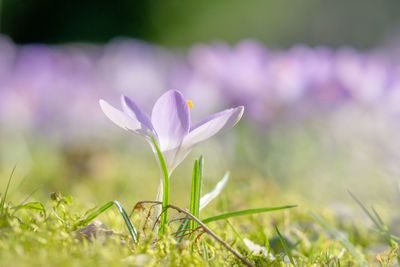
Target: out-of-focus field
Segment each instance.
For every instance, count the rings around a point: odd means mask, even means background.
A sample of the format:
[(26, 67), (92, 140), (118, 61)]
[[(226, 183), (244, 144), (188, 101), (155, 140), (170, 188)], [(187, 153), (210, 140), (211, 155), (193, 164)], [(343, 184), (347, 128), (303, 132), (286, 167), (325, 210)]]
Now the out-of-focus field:
[[(196, 149), (174, 173), (171, 179), (171, 203), (184, 207), (189, 207), (192, 161), (201, 154), (205, 157), (204, 192), (209, 191), (223, 175), (226, 170), (230, 170), (231, 178), (226, 188), (201, 214), (203, 218), (224, 212), (249, 208), (295, 204), (300, 205), (294, 209), (244, 217), (233, 218), (229, 220), (243, 238), (247, 238), (258, 244), (267, 246), (276, 258), (274, 262), (265, 256), (251, 256), (249, 250), (240, 241), (226, 222), (215, 223), (209, 226), (259, 266), (289, 262), (273, 227), (277, 225), (291, 246), (297, 262), (304, 264), (358, 264), (357, 259), (343, 247), (337, 238), (321, 227), (309, 212), (313, 212), (324, 218), (352, 242), (369, 263), (378, 264), (377, 255), (395, 260), (395, 250), (390, 253), (390, 248), (376, 231), (371, 221), (345, 190), (350, 190), (360, 198), (366, 206), (373, 205), (394, 234), (398, 234), (396, 204), (398, 193), (394, 168), (380, 157), (380, 153), (386, 153), (383, 146), (375, 147), (368, 138), (376, 138), (376, 129), (370, 133), (360, 121), (358, 127), (347, 126), (342, 133), (330, 128), (332, 123), (320, 119), (298, 125), (282, 125), (262, 136), (251, 132), (245, 122), (232, 131), (209, 141)], [(190, 242), (176, 247), (171, 239), (161, 246), (152, 246), (146, 238), (132, 250), (129, 246), (120, 244), (117, 237), (102, 245), (103, 239), (82, 244), (54, 216), (56, 210), (71, 225), (85, 215), (88, 210), (114, 199), (120, 201), (128, 211), (137, 201), (155, 199), (159, 177), (158, 167), (150, 149), (144, 141), (122, 131), (120, 139), (109, 142), (89, 144), (84, 143), (66, 147), (55, 147), (40, 139), (20, 144), (19, 151), (24, 151), (26, 157), (18, 163), (10, 188), (8, 200), (15, 205), (25, 201), (40, 201), (47, 209), (47, 220), (34, 211), (19, 211), (15, 214), (23, 223), (12, 222), (13, 230), (3, 228), (0, 244), (2, 248), (1, 257), (8, 266), (39, 266), (51, 262), (61, 266), (96, 265), (100, 266), (141, 265), (205, 265), (203, 254), (188, 254)], [(98, 218), (111, 230), (126, 233), (125, 226), (117, 210), (109, 210)], [(211, 265), (234, 264), (237, 260), (221, 247), (209, 240), (215, 254)], [(49, 197), (53, 191), (74, 197), (74, 202), (52, 211), (55, 204)], [(4, 188), (11, 168), (2, 168), (2, 188)], [(373, 142), (386, 142), (392, 134), (380, 131), (381, 136)], [(136, 227), (140, 227), (139, 219), (133, 216)], [(148, 239), (152, 231), (148, 229), (144, 231)], [(372, 134), (362, 137), (356, 134)]]
[[(120, 93), (127, 94), (146, 110), (150, 109), (158, 95), (170, 88), (181, 90), (194, 104), (191, 113), (194, 122), (226, 107), (245, 105), (245, 116), (235, 127), (199, 145), (172, 174), (170, 202), (184, 208), (189, 207), (193, 162), (202, 154), (205, 159), (203, 193), (210, 191), (228, 170), (231, 174), (230, 179), (220, 196), (201, 212), (201, 219), (229, 211), (260, 207), (296, 204), (297, 208), (269, 213), (234, 218), (209, 225), (226, 241), (259, 266), (289, 263), (288, 253), (279, 241), (274, 225), (278, 226), (287, 241), (297, 264), (353, 265), (365, 263), (363, 259), (372, 265), (382, 263), (394, 264), (397, 251), (399, 185), (398, 181), (400, 152), (398, 106), (400, 66), (394, 52), (381, 49), (365, 52), (344, 48), (336, 50), (299, 46), (289, 50), (269, 50), (255, 41), (245, 41), (233, 47), (223, 44), (195, 46), (186, 54), (130, 40), (118, 40), (103, 47), (82, 44), (50, 47), (42, 45), (17, 46), (4, 37), (0, 51), (2, 59), (0, 78), (0, 191), (4, 197), (10, 171), (16, 166), (7, 195), (6, 213), (0, 216), (0, 258), (5, 266), (42, 266), (50, 263), (61, 266), (180, 265), (232, 265), (240, 262), (207, 236), (211, 261), (200, 247), (190, 248), (190, 241), (177, 245), (173, 238), (164, 240), (157, 246), (152, 241), (151, 230), (141, 228), (144, 214), (132, 216), (142, 237), (138, 246), (130, 245), (122, 219), (116, 211), (109, 210), (98, 217), (108, 228), (124, 235), (82, 243), (71, 234), (88, 211), (111, 200), (118, 200), (129, 212), (137, 201), (155, 199), (160, 175), (158, 165), (148, 144), (138, 136), (115, 127), (102, 115), (98, 102), (100, 97), (116, 104)], [(349, 195), (348, 190), (354, 193), (367, 208), (373, 205), (394, 238), (389, 245), (357, 203)], [(244, 245), (240, 238), (247, 238), (269, 249), (270, 255), (251, 255), (251, 247)], [(46, 212), (13, 209), (16, 205), (33, 201), (42, 203)], [(321, 227), (321, 223), (310, 212), (325, 219), (340, 235)], [(73, 198), (66, 201), (51, 200), (50, 195), (55, 192)]]

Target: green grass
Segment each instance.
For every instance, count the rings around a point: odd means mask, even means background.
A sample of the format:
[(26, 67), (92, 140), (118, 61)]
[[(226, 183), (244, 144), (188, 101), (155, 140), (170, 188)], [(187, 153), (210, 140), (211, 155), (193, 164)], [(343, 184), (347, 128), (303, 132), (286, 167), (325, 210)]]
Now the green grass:
[[(56, 194), (46, 200), (13, 205), (11, 199), (5, 201), (3, 215), (0, 219), (0, 257), (4, 266), (41, 266), (51, 264), (61, 266), (185, 266), (241, 266), (241, 262), (221, 245), (208, 235), (198, 232), (185, 236), (179, 244), (173, 232), (180, 226), (180, 221), (172, 222), (176, 218), (184, 218), (183, 214), (170, 211), (170, 222), (166, 228), (166, 234), (159, 240), (151, 228), (151, 219), (147, 216), (152, 205), (144, 205), (133, 212), (132, 222), (137, 231), (137, 243), (134, 243), (126, 222), (118, 209), (110, 209), (115, 203), (111, 202), (99, 208), (88, 207), (77, 198)], [(386, 245), (381, 252), (373, 252), (368, 248), (380, 244), (379, 234), (374, 235), (355, 220), (351, 227), (331, 213), (323, 219), (319, 216), (313, 215), (315, 220), (309, 217), (306, 209), (298, 207), (294, 209), (280, 210), (271, 213), (251, 214), (243, 214), (239, 217), (230, 217), (230, 221), (219, 220), (209, 226), (213, 231), (256, 266), (289, 264), (295, 262), (304, 266), (314, 265), (344, 266), (385, 263), (389, 266), (395, 262), (398, 250)], [(75, 232), (95, 219), (101, 221), (107, 229), (109, 235), (99, 232), (96, 238), (80, 239)], [(274, 258), (254, 252), (243, 244), (242, 238), (247, 238), (262, 246), (266, 246)], [(222, 213), (224, 199), (218, 199), (215, 208), (205, 210), (206, 215)], [(249, 196), (242, 195), (246, 202)], [(351, 235), (351, 239), (343, 237)]]
[[(155, 238), (153, 231), (142, 227), (144, 223), (147, 211), (136, 211), (133, 217), (134, 222), (138, 227), (138, 243), (133, 243), (130, 235), (124, 226), (124, 220), (116, 210), (110, 209), (96, 217), (103, 222), (112, 233), (110, 236), (98, 234), (96, 238), (80, 240), (74, 232), (85, 225), (77, 224), (87, 218), (93, 211), (83, 209), (78, 200), (73, 198), (68, 201), (63, 198), (57, 201), (50, 200), (43, 204), (48, 214), (46, 217), (43, 210), (35, 209), (20, 209), (14, 215), (11, 203), (5, 205), (6, 216), (1, 217), (0, 244), (0, 255), (3, 266), (41, 266), (49, 263), (60, 266), (128, 266), (142, 263), (143, 266), (175, 265), (214, 266), (224, 265), (230, 266), (240, 265), (239, 261), (223, 247), (210, 237), (204, 234), (199, 237), (203, 243), (186, 237), (179, 244), (171, 233), (173, 227), (167, 228), (166, 233), (161, 240)], [(242, 219), (238, 221), (231, 218), (237, 232), (227, 223), (218, 224), (211, 228), (255, 265), (262, 266), (269, 264), (278, 266), (285, 261), (285, 255), (290, 255), (290, 261), (305, 265), (317, 264), (321, 265), (346, 266), (360, 264), (360, 258), (353, 252), (355, 246), (370, 263), (377, 264), (376, 255), (370, 252), (355, 240), (351, 246), (345, 244), (350, 241), (337, 238), (336, 230), (328, 229), (332, 236), (326, 235), (324, 228), (316, 228), (317, 224), (310, 220), (304, 225), (304, 213), (300, 210), (286, 210), (287, 215), (269, 213), (256, 215), (258, 224), (253, 220)], [(243, 236), (250, 239), (254, 242), (262, 245), (261, 239), (267, 238), (274, 260), (262, 254), (254, 254), (241, 242), (236, 242), (239, 233)], [(394, 262), (390, 259), (398, 251), (393, 251), (388, 247), (385, 253), (379, 254), (382, 261)], [(281, 227), (282, 234), (271, 225), (272, 221)], [(266, 231), (263, 235), (256, 230), (262, 224)], [(338, 226), (338, 221), (334, 218), (331, 223)], [(350, 229), (340, 229), (340, 231), (347, 231)], [(325, 219), (322, 224), (326, 227)], [(309, 244), (301, 238), (308, 240)]]
[[(133, 210), (134, 205), (140, 200), (153, 200), (156, 194), (159, 171), (152, 154), (144, 144), (142, 153), (132, 153), (132, 146), (128, 147), (123, 143), (117, 150), (114, 146), (95, 148), (86, 155), (83, 147), (76, 148), (78, 152), (61, 152), (40, 145), (31, 148), (32, 162), (29, 171), (21, 174), (24, 165), (19, 163), (10, 181), (11, 166), (1, 166), (0, 173), (1, 210), (0, 217), (0, 266), (99, 266), (242, 266), (242, 262), (211, 236), (198, 230), (180, 235), (175, 234), (186, 215), (170, 209), (165, 226), (165, 234), (160, 237), (152, 229), (152, 204), (145, 204)], [(398, 251), (398, 230), (396, 226), (396, 208), (399, 204), (387, 195), (379, 193), (378, 188), (385, 188), (384, 180), (378, 179), (365, 181), (370, 184), (377, 184), (376, 191), (358, 190), (357, 194), (363, 202), (351, 198), (346, 191), (331, 190), (338, 182), (329, 176), (341, 178), (338, 164), (332, 166), (335, 172), (323, 177), (327, 164), (322, 171), (305, 167), (306, 174), (294, 163), (304, 159), (305, 153), (292, 154), (289, 148), (294, 145), (285, 137), (279, 149), (287, 142), (287, 152), (271, 151), (265, 165), (269, 172), (260, 172), (246, 162), (249, 158), (237, 158), (228, 163), (206, 151), (206, 164), (201, 179), (196, 180), (193, 193), (193, 208), (190, 202), (192, 186), (193, 162), (198, 156), (196, 151), (175, 171), (170, 180), (169, 203), (192, 211), (218, 236), (256, 266), (292, 266), (293, 262), (301, 266), (355, 266), (365, 264), (375, 266), (392, 266), (397, 263)], [(327, 198), (320, 201), (314, 192), (324, 193), (330, 190), (329, 196), (336, 194), (334, 200), (345, 204), (351, 215), (332, 208)], [(93, 222), (95, 237), (85, 239), (75, 233)], [(199, 212), (199, 196), (211, 193), (218, 196)], [(264, 248), (269, 254), (257, 253), (256, 247), (244, 245), (245, 238)], [(298, 204), (297, 208), (279, 209), (289, 204)], [(219, 182), (227, 169), (232, 170), (228, 181), (228, 174)], [(333, 182), (327, 185), (320, 182), (329, 178)], [(362, 183), (348, 187), (357, 190)], [(311, 150), (310, 159), (318, 159)], [(113, 208), (113, 198), (120, 204)], [(135, 228), (136, 244), (132, 233)], [(284, 178), (293, 176), (293, 181)], [(377, 208), (366, 208), (373, 204)], [(300, 183), (303, 189), (296, 189)], [(314, 216), (309, 216), (312, 209)]]

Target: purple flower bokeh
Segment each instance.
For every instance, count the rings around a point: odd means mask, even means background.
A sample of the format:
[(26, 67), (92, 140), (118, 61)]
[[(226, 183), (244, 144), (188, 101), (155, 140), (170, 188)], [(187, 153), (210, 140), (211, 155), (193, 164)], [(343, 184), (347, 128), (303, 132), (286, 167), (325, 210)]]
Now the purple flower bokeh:
[(186, 52), (171, 51), (143, 42), (127, 39), (117, 39), (103, 46), (84, 44), (74, 44), (59, 46), (49, 46), (38, 44), (18, 46), (5, 36), (0, 36), (0, 123), (3, 129), (19, 129), (37, 131), (42, 134), (58, 133), (97, 134), (99, 128), (108, 125), (98, 108), (97, 99), (112, 99), (121, 94), (133, 96), (139, 105), (146, 107), (165, 91), (175, 89), (182, 91), (194, 104), (198, 118), (194, 117), (195, 121), (208, 114), (229, 106), (243, 105), (246, 109), (245, 120), (269, 127), (282, 118), (295, 118), (313, 116), (322, 112), (333, 112), (347, 106), (352, 105), (379, 111), (393, 117), (400, 116), (400, 59), (381, 49), (360, 52), (351, 48), (340, 48), (335, 50), (325, 47), (311, 47), (298, 45), (286, 50), (271, 50), (255, 40), (245, 40), (233, 46), (222, 43), (195, 45)]

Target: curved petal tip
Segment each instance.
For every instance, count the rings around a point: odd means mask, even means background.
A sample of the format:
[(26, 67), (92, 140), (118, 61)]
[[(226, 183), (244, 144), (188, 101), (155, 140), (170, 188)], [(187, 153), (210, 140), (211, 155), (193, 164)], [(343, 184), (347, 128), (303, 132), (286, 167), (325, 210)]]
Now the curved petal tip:
[(120, 127), (127, 130), (135, 131), (139, 129), (140, 128), (140, 124), (138, 121), (131, 118), (126, 115), (126, 114), (110, 105), (109, 103), (101, 99), (100, 98), (99, 103), (99, 104), (102, 110), (107, 117), (113, 122)]

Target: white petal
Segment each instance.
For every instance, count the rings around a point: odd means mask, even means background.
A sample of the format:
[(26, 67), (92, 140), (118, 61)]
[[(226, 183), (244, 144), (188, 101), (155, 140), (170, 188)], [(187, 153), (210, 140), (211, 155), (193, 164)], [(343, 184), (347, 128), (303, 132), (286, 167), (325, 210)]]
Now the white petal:
[(151, 123), (150, 119), (146, 113), (140, 108), (129, 98), (123, 95), (121, 97), (121, 102), (122, 108), (124, 113), (131, 118), (131, 119), (136, 120), (141, 124), (141, 130), (137, 131), (146, 136), (147, 136), (149, 131), (157, 138), (153, 127)]
[(188, 134), (190, 126), (190, 116), (188, 104), (181, 93), (177, 91), (170, 90), (163, 94), (156, 102), (153, 108), (151, 118), (151, 122), (158, 137), (161, 152), (163, 153), (165, 159), (169, 170), (172, 169), (175, 164), (175, 158), (185, 136)]
[(221, 112), (212, 115), (207, 118), (194, 127), (184, 139), (182, 147), (187, 148), (193, 147), (196, 144), (209, 138), (223, 130), (233, 127), (240, 119), (242, 117), (244, 110), (244, 106), (234, 108), (225, 110)]
[(211, 191), (204, 195), (200, 200), (200, 205), (199, 209), (201, 210), (205, 207), (215, 198), (219, 195), (227, 183), (229, 179), (230, 174), (228, 171), (224, 176)]
[(99, 103), (102, 110), (109, 119), (117, 125), (125, 130), (136, 131), (141, 128), (141, 124), (138, 121), (131, 118), (125, 114), (121, 111), (113, 107), (105, 101), (100, 99)]
[(253, 254), (257, 255), (262, 254), (267, 257), (272, 261), (276, 259), (275, 258), (270, 252), (269, 254), (267, 248), (259, 245), (246, 238), (244, 238), (243, 241), (247, 247)]

